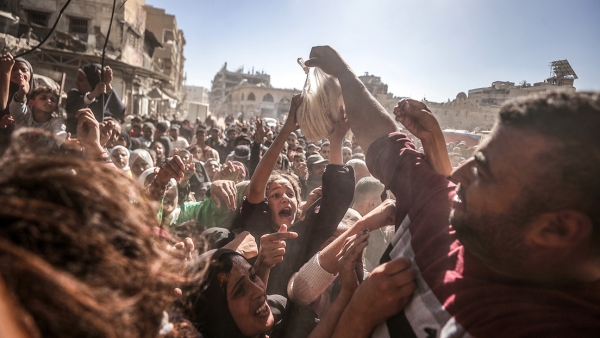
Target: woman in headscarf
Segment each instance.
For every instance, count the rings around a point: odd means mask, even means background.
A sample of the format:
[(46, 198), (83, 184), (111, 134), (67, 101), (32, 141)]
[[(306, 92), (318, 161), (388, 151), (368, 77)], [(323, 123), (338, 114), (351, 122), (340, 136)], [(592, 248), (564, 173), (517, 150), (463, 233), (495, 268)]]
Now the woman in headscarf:
[[(33, 78), (34, 74), (31, 64), (26, 60), (20, 57), (15, 59), (10, 72), (10, 80), (8, 88), (1, 90), (8, 90), (8, 93), (6, 105), (0, 112), (0, 119), (4, 118), (4, 116), (10, 116), (9, 106), (15, 94), (19, 89), (20, 77), (24, 78), (29, 84), (29, 94), (35, 89)], [(10, 142), (10, 136), (15, 127), (9, 123), (7, 123), (7, 127), (0, 129), (0, 154), (2, 154)], [(6, 55), (4, 58), (12, 59), (12, 56)]]
[(88, 64), (78, 69), (77, 74), (77, 78), (75, 84), (76, 88), (72, 89), (68, 92), (66, 105), (67, 115), (67, 133), (76, 134), (77, 120), (75, 117), (77, 111), (83, 108), (91, 108), (97, 121), (102, 122), (105, 116), (110, 116), (122, 122), (125, 110), (125, 107), (121, 100), (111, 86), (111, 82), (113, 78), (113, 70), (107, 65), (105, 69), (103, 81), (100, 80), (101, 72), (101, 65), (97, 64)]
[(135, 149), (131, 154), (129, 163), (131, 168), (132, 177), (137, 180), (142, 173), (149, 168), (154, 166), (154, 163), (150, 154), (147, 150), (143, 149)]
[(267, 297), (265, 285), (252, 266), (240, 253), (227, 249), (218, 249), (203, 261), (208, 267), (205, 277), (198, 290), (184, 290), (186, 297), (186, 315), (205, 338), (211, 338), (226, 337), (230, 338), (263, 337), (272, 330), (277, 320), (274, 315), (278, 316), (285, 307), (285, 299), (280, 296), (271, 296)]
[(130, 165), (129, 167), (130, 154), (128, 149), (123, 146), (119, 145), (112, 148), (109, 155), (115, 166), (119, 169), (125, 172), (131, 177)]

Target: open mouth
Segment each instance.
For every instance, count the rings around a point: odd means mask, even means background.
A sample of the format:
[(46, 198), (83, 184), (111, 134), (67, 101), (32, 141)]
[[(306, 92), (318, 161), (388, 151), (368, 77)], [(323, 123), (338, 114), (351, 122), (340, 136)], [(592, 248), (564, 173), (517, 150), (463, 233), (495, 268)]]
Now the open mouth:
[(279, 212), (279, 216), (282, 217), (290, 217), (292, 216), (292, 212), (291, 208), (287, 207), (286, 207)]
[(268, 315), (270, 310), (266, 302), (264, 304), (255, 311), (254, 315), (258, 317), (264, 317)]

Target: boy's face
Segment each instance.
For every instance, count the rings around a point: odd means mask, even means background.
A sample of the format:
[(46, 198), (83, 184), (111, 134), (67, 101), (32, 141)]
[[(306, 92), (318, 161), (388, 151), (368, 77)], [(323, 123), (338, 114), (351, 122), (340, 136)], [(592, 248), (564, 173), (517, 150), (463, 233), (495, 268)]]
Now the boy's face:
[(57, 110), (57, 98), (54, 94), (50, 93), (40, 93), (31, 100), (30, 105), (33, 111), (38, 112), (51, 113)]
[(28, 67), (25, 63), (16, 61), (14, 65), (11, 72), (11, 82), (15, 83), (19, 83), (20, 81), (20, 77), (23, 76), (26, 82), (29, 82), (31, 75)]

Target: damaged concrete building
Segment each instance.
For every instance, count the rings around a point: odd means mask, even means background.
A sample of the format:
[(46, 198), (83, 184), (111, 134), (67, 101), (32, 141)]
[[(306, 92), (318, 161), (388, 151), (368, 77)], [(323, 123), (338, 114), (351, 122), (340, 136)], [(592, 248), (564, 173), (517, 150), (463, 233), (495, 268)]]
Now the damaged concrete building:
[[(146, 5), (144, 0), (117, 1), (104, 63), (114, 70), (113, 88), (127, 106), (127, 114), (145, 115), (152, 114), (170, 118), (183, 103), (184, 95), (182, 91), (184, 56), (183, 51), (185, 40), (182, 31), (178, 29), (175, 17), (159, 9)], [(51, 78), (61, 84), (65, 92), (74, 87), (77, 68), (90, 63), (101, 63), (102, 53), (111, 16), (113, 0), (72, 1), (66, 9), (55, 30), (43, 46), (25, 57), (31, 62), (35, 73)], [(5, 24), (0, 37), (0, 43), (4, 42), (4, 50), (15, 54), (29, 49), (49, 34), (66, 0), (21, 0), (2, 2), (0, 10), (12, 16), (16, 21), (13, 25)]]

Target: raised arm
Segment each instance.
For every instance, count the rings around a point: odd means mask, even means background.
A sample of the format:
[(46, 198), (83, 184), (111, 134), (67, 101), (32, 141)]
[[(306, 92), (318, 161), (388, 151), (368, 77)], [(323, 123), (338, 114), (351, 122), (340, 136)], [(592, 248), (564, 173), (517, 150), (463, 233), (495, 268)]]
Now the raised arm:
[(290, 112), (286, 121), (282, 129), (274, 141), (258, 164), (249, 184), (249, 192), (247, 196), (248, 203), (257, 204), (263, 201), (265, 197), (265, 193), (266, 185), (271, 173), (277, 162), (277, 159), (282, 149), (287, 138), (291, 132), (297, 128), (296, 117), (295, 113), (302, 101), (300, 94), (293, 96), (292, 100)]
[(330, 145), (330, 154), (329, 163), (339, 165), (343, 164), (343, 158), (342, 154), (343, 140), (350, 127), (348, 121), (341, 121), (334, 125), (334, 131), (329, 135)]
[(5, 110), (8, 104), (9, 96), (10, 77), (13, 66), (15, 62), (11, 54), (4, 54), (0, 59), (0, 111)]
[(319, 262), (322, 268), (330, 274), (338, 274), (337, 256), (343, 247), (346, 240), (350, 237), (358, 234), (364, 231), (369, 232), (380, 228), (384, 226), (394, 224), (395, 206), (395, 200), (388, 199), (359, 220), (350, 228), (342, 234), (322, 250), (318, 253)]
[(306, 66), (313, 67), (318, 67), (325, 72), (338, 78), (341, 87), (347, 115), (351, 128), (356, 136), (358, 142), (364, 150), (368, 150), (372, 142), (397, 130), (395, 123), (391, 117), (369, 92), (360, 80), (334, 49), (328, 46), (319, 46), (311, 48), (310, 59), (306, 62)]

